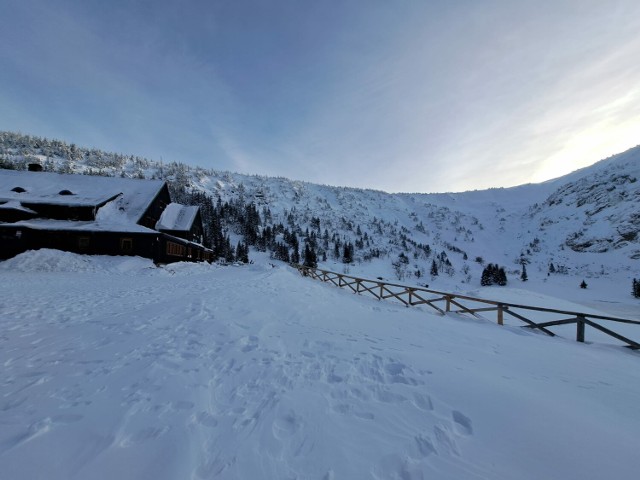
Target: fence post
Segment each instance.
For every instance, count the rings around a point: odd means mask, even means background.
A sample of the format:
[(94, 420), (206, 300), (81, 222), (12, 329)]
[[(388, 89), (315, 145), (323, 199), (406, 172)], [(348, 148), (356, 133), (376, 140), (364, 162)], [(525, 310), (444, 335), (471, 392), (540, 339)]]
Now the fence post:
[(452, 297), (447, 295), (445, 298), (446, 298), (446, 306), (445, 310), (446, 312), (450, 312), (451, 306), (451, 299)]
[(383, 299), (383, 295), (384, 291), (383, 288), (383, 284), (379, 282), (378, 284), (380, 288), (380, 295), (379, 300), (381, 300)]
[(497, 321), (498, 325), (503, 325), (504, 317), (503, 312), (503, 306), (502, 304), (498, 304), (497, 309)]
[(576, 325), (577, 329), (576, 336), (576, 341), (579, 342), (584, 342), (585, 340), (585, 316), (583, 315), (578, 315)]

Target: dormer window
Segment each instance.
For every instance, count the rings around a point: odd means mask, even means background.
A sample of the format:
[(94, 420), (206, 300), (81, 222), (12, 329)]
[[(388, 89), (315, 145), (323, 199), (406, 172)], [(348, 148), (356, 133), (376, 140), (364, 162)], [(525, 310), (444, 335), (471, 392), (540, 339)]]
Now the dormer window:
[(21, 187), (14, 187), (11, 191), (18, 193), (23, 193), (27, 190)]
[(59, 192), (59, 195), (74, 195), (74, 193), (69, 190), (65, 189)]

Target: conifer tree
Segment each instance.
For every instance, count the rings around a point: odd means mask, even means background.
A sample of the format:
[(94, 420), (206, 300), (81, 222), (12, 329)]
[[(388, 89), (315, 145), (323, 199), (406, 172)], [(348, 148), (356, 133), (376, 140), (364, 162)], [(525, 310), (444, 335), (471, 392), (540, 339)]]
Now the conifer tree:
[(438, 276), (438, 268), (436, 263), (434, 258), (434, 260), (432, 260), (432, 264), (431, 266), (430, 273), (432, 277)]
[(293, 249), (290, 257), (291, 263), (295, 264), (299, 264), (300, 262), (300, 256), (297, 245)]
[(235, 259), (234, 254), (234, 250), (231, 244), (230, 239), (228, 236), (225, 238), (224, 245), (224, 258), (226, 262), (233, 262)]
[(307, 267), (316, 268), (317, 266), (317, 257), (315, 252), (313, 248), (308, 244), (305, 245), (303, 265)]
[(353, 261), (353, 253), (354, 249), (353, 244), (349, 243), (344, 243), (343, 253), (343, 257), (342, 262), (346, 264), (352, 263)]
[(486, 267), (483, 270), (481, 277), (481, 285), (484, 286), (489, 286), (493, 284), (489, 267), (492, 264), (488, 264), (490, 265)]
[(236, 248), (236, 252), (235, 257), (237, 261), (244, 263), (249, 263), (248, 250), (248, 245), (244, 244), (240, 241), (239, 241)]
[(500, 267), (498, 270), (497, 279), (497, 284), (500, 286), (505, 286), (507, 283), (507, 277), (504, 268)]
[(496, 264), (489, 263), (482, 272), (481, 281), (481, 286), (489, 286), (495, 284), (502, 286), (505, 286), (507, 283), (507, 278), (506, 273), (503, 267), (500, 267)]
[(526, 282), (528, 279), (525, 263), (522, 263), (522, 267), (521, 278), (520, 276), (521, 281)]

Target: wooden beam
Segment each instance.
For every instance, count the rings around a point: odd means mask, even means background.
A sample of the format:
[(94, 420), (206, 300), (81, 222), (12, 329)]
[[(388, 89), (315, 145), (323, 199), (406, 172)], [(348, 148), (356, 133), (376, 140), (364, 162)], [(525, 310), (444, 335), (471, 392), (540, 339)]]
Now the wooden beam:
[(532, 322), (531, 325), (534, 329), (535, 328), (554, 326), (561, 325), (572, 324), (576, 323), (578, 320), (576, 316), (575, 318), (565, 319), (547, 322), (540, 323), (536, 323)]
[(504, 312), (528, 324), (523, 327), (528, 328), (536, 328), (540, 330), (550, 336), (556, 336), (556, 334), (525, 317), (514, 312), (510, 309), (505, 309)]
[(585, 317), (581, 315), (580, 315), (576, 317), (576, 341), (583, 343), (584, 343), (585, 339)]
[(374, 287), (375, 289), (377, 285), (371, 286), (373, 287), (368, 287), (365, 285), (361, 283), (362, 288), (361, 293), (368, 292), (366, 293), (370, 293), (378, 299), (380, 299), (380, 296), (374, 291)]
[(408, 306), (408, 302), (401, 298), (400, 295), (402, 295), (406, 293), (406, 289), (404, 292), (399, 292), (397, 293), (392, 291), (385, 287), (382, 287), (390, 294), (388, 295), (384, 295), (383, 293), (382, 297), (383, 299), (394, 298), (398, 299), (400, 301), (404, 304)]
[(635, 350), (640, 349), (640, 344), (634, 341), (600, 325), (587, 319), (583, 322), (598, 330), (604, 333), (625, 343), (627, 343), (627, 347)]
[(454, 300), (452, 299), (456, 297), (450, 296), (448, 302), (453, 304), (457, 306), (463, 310), (464, 312), (469, 313), (475, 317), (480, 318), (479, 316), (475, 314), (475, 313), (465, 306)]

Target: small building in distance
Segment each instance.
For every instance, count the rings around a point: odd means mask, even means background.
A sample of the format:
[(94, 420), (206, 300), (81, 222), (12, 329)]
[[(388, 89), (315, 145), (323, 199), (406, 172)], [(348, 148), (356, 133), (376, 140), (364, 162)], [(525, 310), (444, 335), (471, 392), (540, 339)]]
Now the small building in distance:
[(0, 170), (0, 258), (5, 259), (28, 250), (43, 248), (50, 248), (85, 254), (116, 255), (136, 255), (152, 259), (157, 263), (169, 263), (179, 261), (212, 261), (212, 251), (203, 246), (203, 227), (198, 207), (187, 207), (172, 202), (166, 182), (158, 180), (144, 180), (84, 175), (72, 175), (33, 171)]

